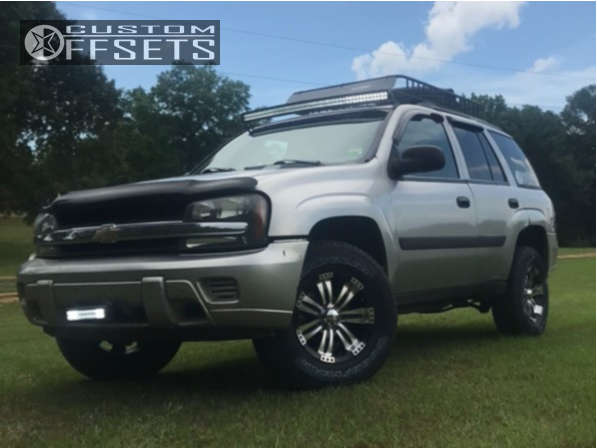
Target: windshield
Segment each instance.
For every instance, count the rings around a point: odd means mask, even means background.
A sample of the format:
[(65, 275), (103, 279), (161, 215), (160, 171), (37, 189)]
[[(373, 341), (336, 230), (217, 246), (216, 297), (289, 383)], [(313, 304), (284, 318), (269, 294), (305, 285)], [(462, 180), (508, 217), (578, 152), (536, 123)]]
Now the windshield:
[(369, 151), (382, 120), (370, 120), (372, 121), (335, 123), (301, 128), (295, 128), (253, 135), (245, 133), (230, 142), (214, 155), (207, 165), (203, 165), (201, 171), (240, 170), (250, 168), (254, 169), (272, 165), (284, 165), (301, 166), (317, 165), (337, 164), (361, 161)]

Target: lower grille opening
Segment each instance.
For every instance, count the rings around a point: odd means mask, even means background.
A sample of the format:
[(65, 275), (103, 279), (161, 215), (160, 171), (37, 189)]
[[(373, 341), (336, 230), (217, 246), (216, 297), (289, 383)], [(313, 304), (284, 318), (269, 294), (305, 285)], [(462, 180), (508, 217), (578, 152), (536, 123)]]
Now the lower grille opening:
[(205, 319), (205, 314), (199, 302), (194, 298), (178, 298), (174, 299), (170, 299), (169, 303), (172, 311), (177, 321), (182, 323), (187, 322), (199, 321)]
[(214, 277), (202, 279), (201, 283), (204, 289), (209, 296), (210, 300), (215, 301), (237, 301), (239, 298), (239, 290), (237, 281), (233, 278), (227, 277)]
[(30, 317), (30, 319), (36, 322), (44, 322), (38, 301), (34, 299), (24, 298), (23, 305), (25, 309), (25, 313)]
[(144, 306), (141, 304), (113, 303), (108, 308), (108, 320), (115, 323), (146, 323), (148, 321)]
[(160, 239), (142, 240), (122, 241), (109, 244), (92, 243), (82, 244), (67, 244), (50, 246), (50, 250), (41, 251), (40, 258), (61, 258), (84, 257), (123, 256), (135, 254), (149, 254), (176, 253), (180, 253), (180, 243), (178, 238), (162, 238)]

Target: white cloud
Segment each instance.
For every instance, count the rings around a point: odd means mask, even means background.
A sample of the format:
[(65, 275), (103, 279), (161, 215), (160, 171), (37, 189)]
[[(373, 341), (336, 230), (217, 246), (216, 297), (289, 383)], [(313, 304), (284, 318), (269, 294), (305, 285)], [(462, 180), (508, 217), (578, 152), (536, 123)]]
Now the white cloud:
[(485, 28), (494, 28), (499, 29), (507, 26), (511, 28), (517, 27), (520, 21), (519, 14), (521, 3), (509, 2), (436, 2), (429, 13), (428, 20), (425, 30), (426, 39), (412, 48), (406, 48), (404, 44), (391, 41), (386, 42), (370, 53), (358, 56), (353, 59), (352, 68), (358, 79), (402, 72), (413, 74), (432, 70), (440, 66), (444, 62), (452, 60), (457, 54), (468, 51), (472, 48), (471, 40), (477, 32)]
[(535, 73), (540, 73), (548, 71), (557, 67), (559, 62), (555, 57), (551, 56), (546, 58), (539, 58), (535, 60), (532, 66), (529, 71)]
[(500, 79), (489, 80), (485, 85), (481, 82), (478, 86), (480, 92), (487, 93), (502, 94), (510, 105), (519, 106), (526, 104), (537, 105), (543, 108), (559, 112), (565, 104), (566, 98), (575, 91), (595, 81), (595, 65), (582, 69), (549, 71), (549, 74), (539, 74), (533, 70), (534, 66), (526, 72), (519, 73)]

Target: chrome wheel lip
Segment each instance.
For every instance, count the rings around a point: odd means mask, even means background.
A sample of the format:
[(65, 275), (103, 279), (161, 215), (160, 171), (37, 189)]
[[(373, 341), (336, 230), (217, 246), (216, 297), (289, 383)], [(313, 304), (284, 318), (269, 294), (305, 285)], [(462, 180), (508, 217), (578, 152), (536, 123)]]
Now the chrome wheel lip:
[(334, 364), (356, 358), (366, 347), (375, 323), (375, 309), (370, 304), (363, 283), (353, 275), (343, 279), (341, 275), (336, 277), (334, 271), (320, 274), (314, 285), (308, 285), (307, 290), (300, 290), (295, 311), (295, 331), (299, 344), (313, 357), (326, 364)]

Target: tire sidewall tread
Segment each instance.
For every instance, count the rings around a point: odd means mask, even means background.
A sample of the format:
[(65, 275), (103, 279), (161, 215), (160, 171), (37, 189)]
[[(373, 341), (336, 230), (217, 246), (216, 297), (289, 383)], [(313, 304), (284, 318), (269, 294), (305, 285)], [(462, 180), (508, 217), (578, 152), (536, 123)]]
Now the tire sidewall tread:
[(267, 366), (273, 369), (279, 379), (286, 385), (293, 387), (317, 387), (333, 384), (342, 384), (360, 381), (369, 377), (378, 370), (386, 359), (394, 337), (397, 319), (396, 304), (391, 292), (387, 278), (383, 270), (375, 260), (363, 251), (346, 243), (331, 241), (311, 243), (300, 280), (329, 265), (348, 265), (362, 274), (368, 285), (373, 287), (376, 294), (376, 325), (380, 325), (381, 335), (376, 336), (374, 345), (367, 350), (363, 357), (336, 365), (323, 363), (313, 357), (299, 344), (293, 326), (285, 330), (277, 332), (270, 338), (254, 340), (254, 344), (259, 357)]
[[(542, 257), (536, 249), (526, 246), (520, 246), (516, 248), (509, 278), (507, 292), (496, 300), (492, 307), (492, 312), (495, 324), (499, 331), (505, 334), (514, 334), (541, 335), (545, 330), (548, 316), (549, 306), (549, 292), (546, 279), (547, 275), (547, 267)], [(541, 272), (546, 299), (544, 310), (544, 316), (539, 325), (533, 324), (523, 312), (522, 303), (522, 291), (528, 265), (533, 262), (538, 263)]]

